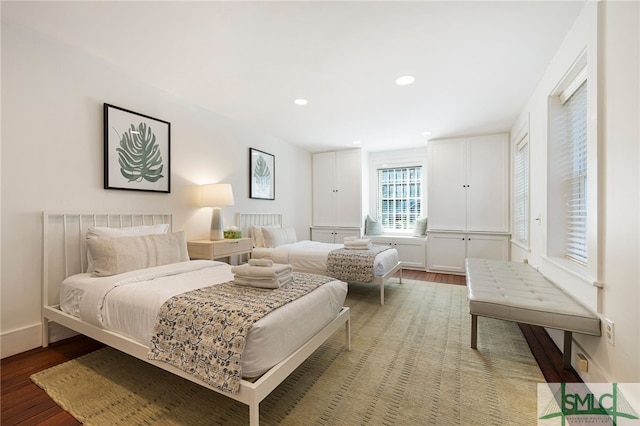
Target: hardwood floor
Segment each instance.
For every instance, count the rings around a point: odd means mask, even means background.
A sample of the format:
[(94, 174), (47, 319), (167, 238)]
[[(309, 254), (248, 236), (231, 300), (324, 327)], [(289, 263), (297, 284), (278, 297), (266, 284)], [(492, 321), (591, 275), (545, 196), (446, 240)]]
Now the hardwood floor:
[[(62, 363), (98, 349), (105, 345), (83, 336), (78, 336), (59, 342), (53, 343), (47, 348), (39, 348), (1, 360), (0, 424), (4, 426), (17, 425), (80, 425), (77, 421), (49, 398), (44, 391), (30, 381), (31, 374)], [(549, 337), (544, 328), (520, 324), (520, 326), (542, 371), (547, 382), (581, 382), (579, 376), (572, 370), (567, 370), (562, 367), (562, 354)], [(403, 270), (402, 275), (405, 279), (428, 281), (459, 285), (466, 285), (464, 276), (429, 273), (421, 271)]]

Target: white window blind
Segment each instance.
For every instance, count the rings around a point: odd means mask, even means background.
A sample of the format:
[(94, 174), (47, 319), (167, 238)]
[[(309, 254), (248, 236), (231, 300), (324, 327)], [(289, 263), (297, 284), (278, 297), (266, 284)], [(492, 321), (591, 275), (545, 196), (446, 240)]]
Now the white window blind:
[(564, 91), (560, 96), (563, 103), (563, 114), (558, 117), (563, 120), (562, 131), (560, 135), (561, 148), (560, 153), (561, 174), (564, 188), (566, 240), (565, 257), (582, 265), (587, 265), (587, 216), (588, 212), (587, 199), (587, 83), (583, 80), (579, 85), (575, 84), (570, 88), (571, 92)]
[(517, 143), (514, 158), (514, 239), (528, 247), (529, 235), (529, 142), (528, 134), (524, 138)]
[(377, 169), (377, 216), (381, 218), (381, 222), (385, 230), (396, 230), (413, 229), (416, 220), (422, 215), (422, 166), (402, 167)]

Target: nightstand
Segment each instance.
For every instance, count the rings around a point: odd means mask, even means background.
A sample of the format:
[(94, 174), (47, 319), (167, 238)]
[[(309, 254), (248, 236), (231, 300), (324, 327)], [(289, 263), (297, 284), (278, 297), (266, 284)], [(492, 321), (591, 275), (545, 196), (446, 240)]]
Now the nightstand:
[(252, 238), (239, 238), (237, 239), (228, 239), (212, 241), (213, 240), (199, 240), (187, 242), (188, 253), (191, 260), (199, 259), (212, 260), (223, 258), (228, 258), (227, 262), (231, 264), (231, 256), (238, 255), (250, 254), (252, 249)]

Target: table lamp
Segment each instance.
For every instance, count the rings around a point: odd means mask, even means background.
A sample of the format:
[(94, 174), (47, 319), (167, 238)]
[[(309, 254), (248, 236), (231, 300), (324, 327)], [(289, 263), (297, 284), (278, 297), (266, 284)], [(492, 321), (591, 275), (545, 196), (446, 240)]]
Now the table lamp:
[(234, 199), (231, 184), (208, 184), (201, 187), (202, 192), (201, 205), (204, 207), (213, 207), (212, 212), (210, 235), (210, 240), (220, 240), (224, 239), (223, 215), (220, 206), (234, 205)]

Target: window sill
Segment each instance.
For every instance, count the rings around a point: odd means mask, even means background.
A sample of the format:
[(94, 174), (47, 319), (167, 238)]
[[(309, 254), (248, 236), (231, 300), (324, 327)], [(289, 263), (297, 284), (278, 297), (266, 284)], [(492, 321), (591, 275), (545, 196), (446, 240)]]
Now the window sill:
[(592, 278), (588, 273), (586, 268), (576, 264), (563, 258), (553, 257), (548, 257), (544, 256), (543, 259), (549, 263), (557, 267), (592, 286), (597, 287), (602, 287), (603, 285), (595, 279)]

